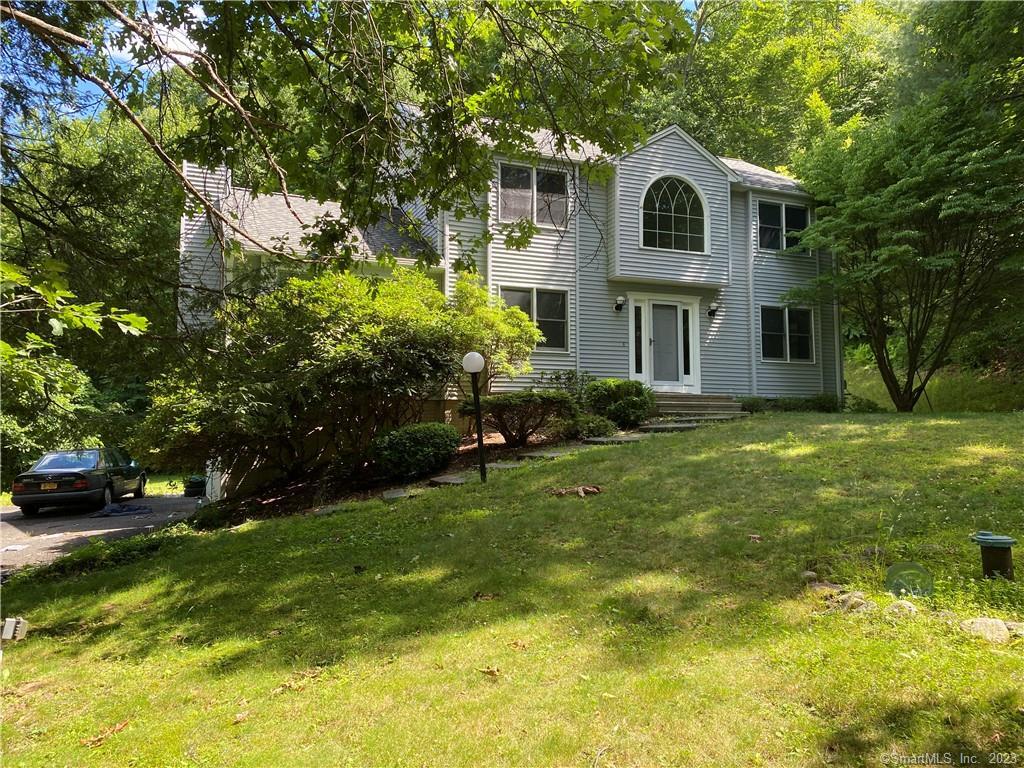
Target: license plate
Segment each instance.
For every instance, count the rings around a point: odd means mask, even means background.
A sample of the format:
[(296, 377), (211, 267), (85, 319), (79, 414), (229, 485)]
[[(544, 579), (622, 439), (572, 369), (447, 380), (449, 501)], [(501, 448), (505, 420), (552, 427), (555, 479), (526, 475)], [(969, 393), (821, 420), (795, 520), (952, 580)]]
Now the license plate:
[(45, 482), (40, 485), (41, 490), (53, 490), (57, 489), (58, 485), (56, 482)]

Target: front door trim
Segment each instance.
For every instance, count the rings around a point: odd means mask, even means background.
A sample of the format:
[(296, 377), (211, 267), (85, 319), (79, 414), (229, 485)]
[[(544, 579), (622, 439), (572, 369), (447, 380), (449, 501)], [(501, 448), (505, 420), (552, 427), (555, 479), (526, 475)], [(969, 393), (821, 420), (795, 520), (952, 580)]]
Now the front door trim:
[[(698, 296), (663, 293), (627, 292), (629, 354), (628, 355), (629, 379), (642, 381), (656, 391), (693, 393), (698, 395), (701, 391), (700, 344), (700, 300)], [(644, 344), (641, 360), (643, 372), (638, 374), (635, 370), (635, 362), (636, 348), (635, 307), (642, 307), (641, 318), (644, 325), (642, 337), (649, 338), (650, 312), (651, 303), (674, 304), (690, 311), (690, 333), (691, 369), (690, 382), (682, 381), (676, 385), (652, 381), (653, 372), (652, 368), (653, 362), (649, 344)], [(680, 365), (682, 368), (682, 355), (680, 355)]]

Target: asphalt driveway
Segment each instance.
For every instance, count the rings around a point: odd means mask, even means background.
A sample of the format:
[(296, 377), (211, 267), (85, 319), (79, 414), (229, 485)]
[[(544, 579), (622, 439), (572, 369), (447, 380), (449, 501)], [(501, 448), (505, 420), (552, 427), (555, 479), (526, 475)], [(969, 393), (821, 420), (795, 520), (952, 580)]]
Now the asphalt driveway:
[(178, 496), (148, 496), (140, 500), (125, 499), (123, 503), (148, 507), (150, 512), (105, 516), (86, 509), (64, 508), (45, 509), (37, 516), (25, 518), (15, 506), (0, 506), (0, 571), (7, 573), (26, 565), (46, 563), (86, 544), (93, 538), (115, 539), (148, 532), (183, 519), (196, 509), (196, 499)]

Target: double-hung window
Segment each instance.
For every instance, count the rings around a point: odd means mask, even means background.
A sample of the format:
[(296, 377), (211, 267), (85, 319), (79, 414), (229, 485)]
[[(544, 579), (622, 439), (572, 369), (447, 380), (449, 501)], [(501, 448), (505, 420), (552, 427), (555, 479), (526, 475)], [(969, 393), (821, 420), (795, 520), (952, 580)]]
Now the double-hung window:
[(791, 362), (813, 362), (813, 333), (812, 310), (807, 308), (772, 306), (763, 305), (760, 310), (761, 320), (761, 351), (763, 360)]
[(518, 307), (536, 323), (544, 336), (544, 340), (538, 344), (539, 348), (564, 351), (568, 350), (568, 292), (535, 288), (522, 288), (502, 287), (501, 296), (507, 305)]
[(562, 171), (501, 163), (499, 173), (498, 218), (500, 222), (514, 222), (526, 219), (540, 226), (563, 228), (568, 224), (569, 204), (567, 174)]
[(760, 250), (779, 250), (796, 248), (799, 244), (800, 234), (808, 225), (808, 208), (804, 206), (758, 201), (758, 245)]

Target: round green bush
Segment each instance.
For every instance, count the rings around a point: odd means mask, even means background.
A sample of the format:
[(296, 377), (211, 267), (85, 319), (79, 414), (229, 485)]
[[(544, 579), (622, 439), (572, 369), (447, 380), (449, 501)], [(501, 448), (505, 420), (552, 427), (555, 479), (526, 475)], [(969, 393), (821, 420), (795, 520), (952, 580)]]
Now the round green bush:
[(551, 423), (548, 432), (549, 436), (558, 440), (574, 440), (592, 437), (605, 437), (614, 434), (617, 430), (615, 423), (604, 417), (591, 414), (580, 414), (574, 418), (568, 419), (559, 419)]
[(441, 423), (421, 423), (398, 428), (373, 440), (373, 458), (379, 475), (386, 479), (400, 479), (411, 478), (436, 472), (446, 467), (455, 455), (460, 442), (460, 435), (452, 425)]
[(632, 428), (641, 424), (654, 409), (655, 401), (653, 391), (641, 381), (614, 379), (603, 379), (589, 383), (585, 392), (585, 400), (588, 410), (595, 414), (606, 417), (617, 424), (621, 428)]
[(620, 429), (630, 429), (635, 428), (645, 421), (650, 414), (652, 409), (650, 401), (646, 398), (632, 396), (628, 396), (612, 404), (608, 409), (606, 414), (607, 418), (614, 422)]

